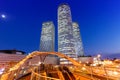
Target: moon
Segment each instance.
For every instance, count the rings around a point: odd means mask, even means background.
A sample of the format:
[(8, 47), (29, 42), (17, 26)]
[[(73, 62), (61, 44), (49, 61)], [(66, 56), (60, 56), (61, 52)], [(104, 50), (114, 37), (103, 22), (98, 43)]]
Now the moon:
[(6, 15), (5, 14), (1, 14), (1, 16), (4, 20), (6, 17)]

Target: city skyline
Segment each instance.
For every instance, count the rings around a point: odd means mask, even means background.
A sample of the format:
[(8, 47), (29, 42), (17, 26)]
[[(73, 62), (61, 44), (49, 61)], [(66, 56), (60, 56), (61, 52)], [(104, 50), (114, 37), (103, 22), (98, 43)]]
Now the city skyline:
[[(40, 41), (40, 49), (39, 51), (43, 52), (47, 52), (56, 51), (54, 50), (55, 40), (53, 39), (57, 38), (58, 40), (58, 52), (62, 52), (61, 53), (66, 55), (72, 58), (73, 58), (77, 59), (75, 58), (79, 56), (84, 56), (84, 53), (82, 41), (80, 34), (80, 31), (78, 23), (72, 21), (72, 17), (71, 10), (69, 6), (70, 5), (63, 3), (65, 4), (61, 4), (58, 8), (58, 26), (57, 26), (58, 28), (57, 33), (58, 31), (58, 35), (59, 36), (55, 37), (55, 33), (54, 24), (52, 21), (43, 22), (42, 25), (41, 35), (39, 36), (41, 36)], [(62, 61), (62, 59), (60, 59), (61, 61)], [(64, 60), (63, 58), (63, 62)], [(68, 61), (67, 62), (68, 64)]]
[(119, 53), (120, 51), (119, 49), (120, 45), (119, 43), (120, 39), (119, 35), (120, 25), (119, 23), (120, 19), (120, 13), (119, 9), (120, 7), (118, 3), (120, 2), (118, 1), (93, 1), (95, 0), (85, 2), (85, 1), (59, 1), (53, 2), (50, 0), (46, 3), (46, 1), (34, 1), (30, 0), (29, 2), (25, 1), (20, 1), (8, 2), (4, 0), (5, 1), (1, 0), (3, 1), (0, 1), (0, 5), (1, 9), (0, 10), (0, 14), (4, 14), (7, 16), (3, 18), (5, 19), (0, 18), (0, 38), (1, 36), (0, 42), (1, 46), (0, 49), (15, 49), (22, 50), (27, 52), (31, 52), (39, 49), (39, 36), (41, 31), (42, 23), (43, 22), (50, 20), (54, 20), (53, 21), (55, 24), (55, 29), (57, 29), (57, 20), (56, 22), (57, 16), (57, 7), (62, 3), (67, 3), (70, 5), (72, 14), (73, 21), (77, 21), (80, 25), (80, 30), (82, 38), (85, 54), (95, 54), (102, 53), (100, 54), (109, 53)]

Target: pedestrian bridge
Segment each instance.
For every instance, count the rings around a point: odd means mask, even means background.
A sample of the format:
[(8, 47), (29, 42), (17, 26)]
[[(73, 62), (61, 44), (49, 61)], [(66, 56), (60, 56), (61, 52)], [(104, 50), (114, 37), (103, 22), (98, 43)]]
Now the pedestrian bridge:
[[(35, 51), (31, 53), (22, 60), (17, 64), (13, 67), (11, 68), (2, 75), (0, 80), (92, 80), (90, 79), (94, 80), (98, 80), (100, 78), (103, 80), (107, 80), (106, 79), (105, 77), (99, 77), (98, 79), (98, 76), (93, 76), (93, 74), (95, 73), (91, 72), (91, 68), (83, 65), (84, 64), (82, 64), (67, 56), (59, 52), (43, 52)], [(50, 54), (51, 55), (55, 55), (61, 58), (64, 58), (68, 60), (73, 64), (72, 66), (56, 65), (45, 64), (41, 63), (40, 65), (36, 66), (25, 66), (26, 62), (30, 61), (28, 60), (37, 56), (41, 56), (41, 61), (44, 61), (45, 57)]]
[[(21, 71), (22, 67), (25, 63), (26, 62), (30, 59), (35, 57), (36, 56), (43, 56), (42, 59), (43, 61), (45, 57), (50, 54), (53, 55), (55, 55), (61, 58), (64, 58), (68, 60), (73, 63), (74, 66), (80, 66), (82, 65), (73, 59), (59, 52), (45, 52), (35, 51), (31, 53), (27, 56), (21, 61), (13, 67), (11, 68), (6, 72), (2, 75), (1, 80), (14, 80), (15, 76), (18, 76), (18, 73)], [(33, 72), (34, 74), (33, 68), (32, 66), (31, 70), (32, 68), (31, 72)], [(10, 79), (10, 77), (11, 77), (11, 78)]]

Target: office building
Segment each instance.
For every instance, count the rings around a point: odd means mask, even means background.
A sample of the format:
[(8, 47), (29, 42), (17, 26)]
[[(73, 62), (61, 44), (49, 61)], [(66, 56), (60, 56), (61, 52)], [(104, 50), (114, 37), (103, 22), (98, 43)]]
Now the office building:
[[(61, 4), (58, 9), (58, 52), (60, 52), (74, 59), (76, 59), (76, 56), (74, 46), (73, 30), (72, 23), (71, 12), (70, 7), (66, 4)], [(65, 59), (60, 59), (60, 63), (63, 64), (70, 64), (68, 63), (70, 62)]]
[(55, 46), (54, 41), (54, 36), (55, 38), (54, 29), (54, 25), (52, 21), (48, 21), (50, 22), (44, 22), (42, 25), (42, 29), (40, 41), (40, 51), (47, 52), (54, 51), (54, 44)]
[(74, 41), (75, 47), (74, 45), (75, 49), (75, 53), (78, 55), (76, 56), (83, 56), (84, 54), (83, 46), (81, 37), (78, 23), (74, 22), (73, 23), (73, 33)]

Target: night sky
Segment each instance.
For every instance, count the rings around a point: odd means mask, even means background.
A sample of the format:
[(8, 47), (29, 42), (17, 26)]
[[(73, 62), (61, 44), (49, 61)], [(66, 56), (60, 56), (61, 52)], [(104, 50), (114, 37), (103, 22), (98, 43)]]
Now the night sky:
[[(103, 54), (115, 54), (120, 53), (120, 0), (0, 0), (0, 50), (5, 49), (15, 49), (24, 51), (28, 53), (39, 49), (40, 39), (40, 35), (41, 31), (42, 23), (46, 21), (53, 21), (55, 25), (55, 29), (57, 30), (57, 9), (60, 4), (63, 3), (68, 3), (71, 9), (72, 15), (72, 20), (78, 22), (80, 26), (80, 29), (85, 52), (87, 56), (88, 55)], [(56, 46), (56, 52), (57, 50), (57, 44)], [(56, 35), (57, 33), (57, 31), (56, 30)]]

